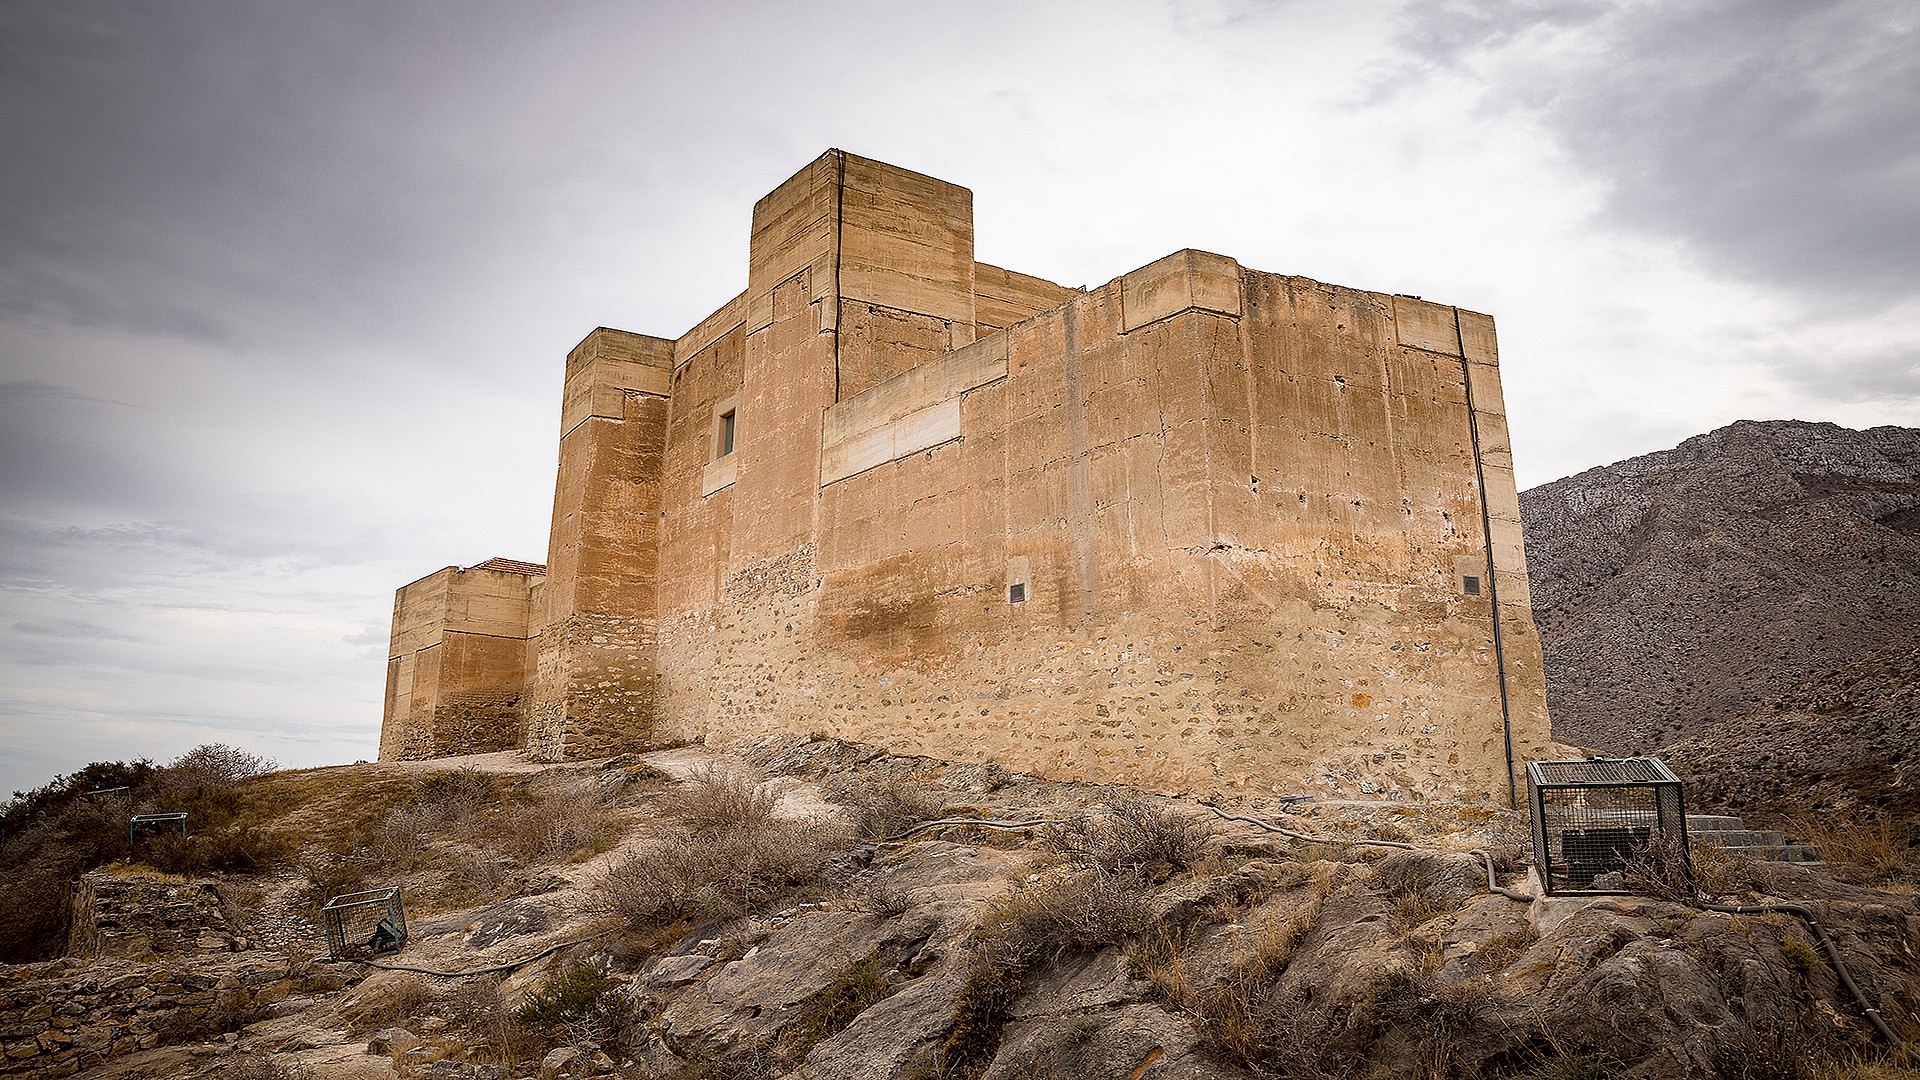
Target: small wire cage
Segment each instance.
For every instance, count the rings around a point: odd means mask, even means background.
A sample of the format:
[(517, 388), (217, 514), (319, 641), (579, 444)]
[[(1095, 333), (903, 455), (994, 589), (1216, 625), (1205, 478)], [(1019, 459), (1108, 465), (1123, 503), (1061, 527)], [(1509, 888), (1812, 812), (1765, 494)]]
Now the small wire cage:
[(151, 836), (163, 834), (185, 835), (188, 814), (184, 812), (166, 812), (160, 813), (133, 815), (129, 821), (128, 837), (130, 844)]
[(400, 889), (395, 886), (335, 896), (321, 910), (322, 922), (327, 939), (330, 957), (335, 960), (356, 959), (397, 950), (407, 941), (408, 935)]
[(1535, 861), (1545, 894), (1604, 894), (1625, 892), (1624, 875), (1628, 861), (1653, 842), (1676, 842), (1683, 859), (1687, 848), (1686, 817), (1681, 781), (1660, 760), (1647, 758), (1528, 762), (1527, 767), (1530, 815)]

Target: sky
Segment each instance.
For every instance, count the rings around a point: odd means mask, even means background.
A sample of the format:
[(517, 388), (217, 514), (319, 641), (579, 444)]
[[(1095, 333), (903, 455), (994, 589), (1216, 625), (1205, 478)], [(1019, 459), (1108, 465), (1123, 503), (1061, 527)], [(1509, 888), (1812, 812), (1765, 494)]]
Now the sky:
[(229, 742), (296, 767), (375, 757), (393, 589), (446, 565), (545, 556), (564, 354), (595, 325), (675, 337), (744, 287), (751, 203), (831, 146), (935, 175), (974, 190), (977, 258), (1070, 285), (1096, 286), (1185, 246), (1223, 252), (1249, 267), (1466, 306), (1497, 318), (1507, 406), (1522, 487), (1655, 450), (1744, 417), (1920, 426), (1920, 7), (1907, 0), (1263, 0), (556, 4), (331, 0), (324, 4), (14, 0), (0, 6), (0, 796), (97, 760), (170, 759), (203, 742)]

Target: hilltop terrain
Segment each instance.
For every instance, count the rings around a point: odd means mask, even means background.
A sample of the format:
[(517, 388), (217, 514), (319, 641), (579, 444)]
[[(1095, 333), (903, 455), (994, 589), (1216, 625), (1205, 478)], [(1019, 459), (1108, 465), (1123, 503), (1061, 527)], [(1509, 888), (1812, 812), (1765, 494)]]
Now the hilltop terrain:
[[(1555, 737), (1609, 754), (1639, 754), (1722, 730), (1721, 722), (1768, 709), (1770, 700), (1882, 651), (1920, 644), (1920, 429), (1884, 427), (1863, 431), (1800, 421), (1741, 421), (1659, 452), (1583, 472), (1521, 493), (1535, 617), (1542, 638)], [(1864, 670), (1841, 681), (1872, 677)]]
[[(252, 867), (171, 875), (148, 864), (148, 848), (82, 876), (63, 958), (0, 970), (0, 1073), (108, 1077), (417, 1077), (452, 1080), (605, 1075), (639, 1078), (964, 1078), (1521, 1077), (1915, 1077), (1914, 1071), (1859, 1062), (1884, 1051), (1802, 923), (1779, 914), (1722, 915), (1675, 901), (1676, 881), (1655, 862), (1633, 872), (1645, 895), (1518, 901), (1490, 890), (1484, 850), (1505, 888), (1524, 887), (1525, 836), (1517, 813), (1467, 804), (1305, 803), (1255, 796), (1221, 808), (1114, 787), (1044, 782), (991, 767), (900, 757), (841, 741), (777, 736), (724, 756), (699, 747), (545, 767), (511, 753), (269, 774), (237, 782), (229, 800), (254, 829)], [(1695, 851), (1700, 887), (1727, 899), (1814, 901), (1866, 995), (1910, 1038), (1920, 1034), (1920, 906), (1913, 867), (1851, 868), (1842, 882), (1824, 868), (1750, 861)], [(366, 962), (326, 963), (315, 911), (328, 895), (385, 884), (401, 887), (411, 939), (402, 951)]]

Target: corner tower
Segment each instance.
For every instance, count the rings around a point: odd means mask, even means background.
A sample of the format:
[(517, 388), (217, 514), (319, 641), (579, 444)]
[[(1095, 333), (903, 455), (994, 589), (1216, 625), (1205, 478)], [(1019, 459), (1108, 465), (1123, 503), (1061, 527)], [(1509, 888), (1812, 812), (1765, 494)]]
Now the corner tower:
[(655, 608), (662, 469), (669, 407), (673, 341), (599, 327), (571, 351), (567, 359), (547, 575), (532, 619), (536, 630), (522, 744), (537, 757), (590, 756), (666, 742), (656, 695)]

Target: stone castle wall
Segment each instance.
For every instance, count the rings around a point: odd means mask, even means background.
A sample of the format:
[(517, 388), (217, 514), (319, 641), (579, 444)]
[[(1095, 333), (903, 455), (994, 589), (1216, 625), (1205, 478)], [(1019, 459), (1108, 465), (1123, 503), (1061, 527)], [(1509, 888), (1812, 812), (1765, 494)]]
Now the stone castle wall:
[(599, 329), (569, 356), (550, 565), (528, 609), (519, 741), (544, 757), (609, 752), (704, 737), (720, 743), (773, 731), (817, 732), (1050, 775), (1189, 789), (1251, 788), (1415, 797), (1507, 798), (1503, 677), (1518, 760), (1543, 751), (1548, 731), (1490, 318), (1445, 306), (1247, 270), (1224, 256), (1186, 250), (1085, 293), (975, 261), (967, 189), (849, 155), (828, 153), (755, 205), (747, 290), (676, 341)]

